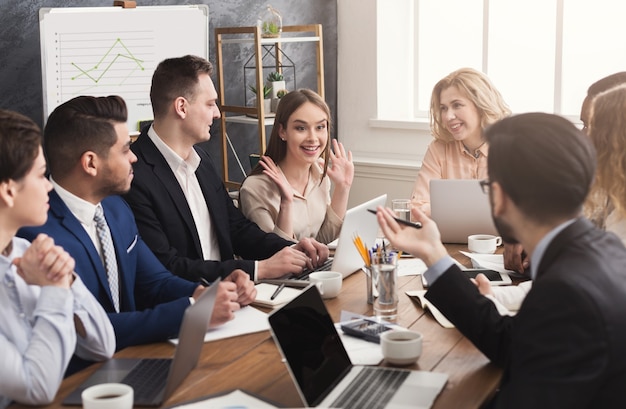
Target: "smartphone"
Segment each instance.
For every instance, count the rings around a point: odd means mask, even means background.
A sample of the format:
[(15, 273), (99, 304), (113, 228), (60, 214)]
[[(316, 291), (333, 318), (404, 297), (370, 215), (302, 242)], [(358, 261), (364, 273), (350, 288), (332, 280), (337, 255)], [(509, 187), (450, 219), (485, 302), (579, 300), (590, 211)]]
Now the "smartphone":
[[(497, 271), (489, 269), (479, 268), (475, 269), (467, 269), (462, 271), (470, 278), (474, 278), (481, 273), (485, 275), (491, 283), (493, 285), (507, 285), (512, 283), (508, 275), (504, 275)], [(422, 275), (422, 283), (424, 287), (428, 287), (428, 283), (427, 283), (423, 274)]]
[(393, 329), (390, 326), (371, 320), (363, 318), (341, 324), (341, 328), (345, 334), (365, 339), (365, 340), (376, 343), (380, 343), (380, 333)]

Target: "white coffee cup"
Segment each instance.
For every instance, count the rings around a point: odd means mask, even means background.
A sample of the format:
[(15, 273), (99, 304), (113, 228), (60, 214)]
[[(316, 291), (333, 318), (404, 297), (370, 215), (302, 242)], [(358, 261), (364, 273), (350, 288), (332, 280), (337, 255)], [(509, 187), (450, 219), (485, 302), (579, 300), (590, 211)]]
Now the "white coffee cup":
[(309, 281), (317, 286), (323, 299), (334, 298), (339, 294), (342, 284), (343, 277), (341, 273), (332, 271), (320, 271), (318, 272), (314, 272), (309, 275)]
[(132, 387), (128, 385), (120, 383), (104, 383), (89, 387), (83, 391), (81, 395), (83, 408), (86, 409), (132, 409), (134, 401), (134, 392)]
[(422, 341), (423, 337), (421, 333), (408, 330), (392, 330), (383, 332), (380, 336), (380, 341), (382, 354), (386, 361), (393, 365), (410, 365), (416, 362), (421, 354), (422, 350)]
[(487, 234), (476, 234), (468, 236), (468, 248), (470, 252), (477, 253), (488, 254), (492, 254), (496, 251), (497, 247), (502, 244), (502, 239), (500, 236), (496, 236)]

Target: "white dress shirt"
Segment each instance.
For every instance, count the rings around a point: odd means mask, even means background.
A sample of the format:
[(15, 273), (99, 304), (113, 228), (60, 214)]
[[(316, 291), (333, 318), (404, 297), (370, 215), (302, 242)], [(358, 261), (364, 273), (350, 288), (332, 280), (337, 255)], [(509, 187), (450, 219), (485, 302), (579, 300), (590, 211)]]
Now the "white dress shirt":
[[(0, 256), (0, 350), (3, 358), (0, 367), (0, 408), (5, 408), (13, 400), (25, 404), (36, 405), (49, 403), (56, 394), (72, 354), (76, 353), (79, 357), (90, 360), (103, 360), (111, 357), (115, 349), (115, 336), (113, 328), (104, 310), (82, 282), (77, 275), (70, 289), (47, 286), (28, 285), (18, 274), (12, 260), (22, 255), (31, 243), (20, 238), (13, 238), (12, 251), (8, 256)], [(86, 338), (77, 337), (74, 321), (74, 315), (80, 319), (86, 331)]]
[(213, 230), (209, 210), (196, 175), (195, 173), (199, 166), (201, 159), (193, 148), (188, 158), (184, 160), (158, 137), (152, 125), (147, 133), (149, 137), (163, 156), (174, 174), (184, 194), (192, 214), (201, 245), (204, 260), (210, 260), (221, 261), (219, 246), (216, 235)]

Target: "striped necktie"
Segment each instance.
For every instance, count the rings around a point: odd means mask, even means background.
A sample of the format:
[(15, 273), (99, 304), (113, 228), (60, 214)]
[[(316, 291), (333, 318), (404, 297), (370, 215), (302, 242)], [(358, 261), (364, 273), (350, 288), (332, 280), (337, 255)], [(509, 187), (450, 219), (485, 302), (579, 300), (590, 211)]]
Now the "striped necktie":
[(101, 206), (97, 206), (94, 218), (97, 234), (101, 245), (105, 268), (112, 297), (113, 302), (116, 312), (119, 312), (119, 282), (118, 269), (113, 242), (112, 240), (110, 231), (103, 213), (103, 210)]

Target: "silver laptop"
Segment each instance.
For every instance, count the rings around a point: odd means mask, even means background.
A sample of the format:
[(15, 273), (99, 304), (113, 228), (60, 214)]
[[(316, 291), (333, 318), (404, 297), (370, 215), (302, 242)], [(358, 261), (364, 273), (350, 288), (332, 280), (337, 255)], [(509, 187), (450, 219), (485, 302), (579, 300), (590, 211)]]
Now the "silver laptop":
[(303, 402), (309, 407), (317, 406), (366, 409), (371, 408), (429, 408), (446, 383), (448, 376), (442, 373), (356, 365), (352, 364), (316, 286), (311, 285), (292, 301), (269, 314), (269, 319), (272, 335), (288, 367), (289, 372)]
[(161, 359), (155, 358), (115, 358), (109, 360), (95, 372), (63, 401), (63, 405), (81, 405), (81, 394), (83, 390), (90, 386), (102, 383), (117, 382), (129, 384), (134, 390), (134, 406), (159, 406), (172, 395), (175, 390), (197, 364), (204, 341), (207, 325), (211, 317), (216, 297), (219, 278), (198, 299), (195, 303), (187, 308), (184, 314), (179, 335), (179, 342), (175, 350), (174, 357)]
[(489, 195), (484, 193), (481, 188), (478, 180), (444, 179), (431, 179), (430, 184), (431, 218), (437, 223), (443, 243), (467, 243), (468, 236), (474, 234), (498, 234), (492, 219), (489, 201)]

